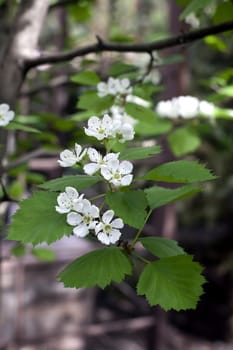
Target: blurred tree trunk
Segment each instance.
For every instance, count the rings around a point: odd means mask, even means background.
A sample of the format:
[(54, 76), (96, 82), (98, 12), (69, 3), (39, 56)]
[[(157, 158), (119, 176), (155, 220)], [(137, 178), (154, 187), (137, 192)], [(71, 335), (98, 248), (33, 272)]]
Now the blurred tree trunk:
[[(166, 65), (164, 69), (162, 69), (162, 77), (165, 88), (162, 99), (171, 99), (172, 97), (181, 95), (186, 93), (189, 81), (189, 75), (185, 53), (186, 49), (184, 47), (182, 51), (184, 58), (183, 62), (171, 65)], [(172, 239), (174, 238), (177, 226), (177, 221), (175, 208), (175, 204), (171, 204), (164, 207), (158, 208), (153, 215), (153, 225), (155, 229), (155, 234), (161, 236)], [(152, 336), (151, 346), (150, 350), (160, 350), (167, 349), (165, 344), (167, 335), (167, 313), (161, 309), (155, 310), (158, 321), (158, 325), (155, 332), (155, 337)], [(180, 9), (173, 0), (169, 0), (168, 4), (169, 20), (169, 32), (174, 35), (178, 35), (181, 30), (180, 21), (179, 22)], [(164, 137), (162, 141), (163, 155), (163, 162), (175, 160), (168, 146), (166, 139)], [(178, 53), (176, 48), (167, 50), (164, 52), (166, 56)]]

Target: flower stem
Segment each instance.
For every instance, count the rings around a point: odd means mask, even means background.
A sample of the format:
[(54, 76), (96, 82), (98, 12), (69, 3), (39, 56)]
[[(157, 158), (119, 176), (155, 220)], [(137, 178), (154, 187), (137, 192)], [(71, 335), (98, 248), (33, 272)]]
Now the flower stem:
[(147, 264), (151, 262), (150, 261), (138, 254), (134, 252), (132, 252), (132, 256), (133, 255), (140, 260)]
[(138, 231), (133, 241), (132, 242), (132, 247), (134, 247), (138, 240), (141, 234), (144, 227), (152, 212), (152, 210), (151, 208), (148, 212), (143, 225), (142, 226)]
[(105, 194), (100, 194), (95, 196), (89, 199), (92, 201), (93, 201), (100, 198), (104, 197), (106, 194), (104, 193)]

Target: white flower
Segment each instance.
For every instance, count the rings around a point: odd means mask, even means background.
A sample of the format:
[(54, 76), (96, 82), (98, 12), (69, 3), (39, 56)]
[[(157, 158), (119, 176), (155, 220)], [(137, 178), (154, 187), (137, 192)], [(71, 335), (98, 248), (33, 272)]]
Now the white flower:
[(99, 208), (94, 205), (91, 204), (89, 200), (85, 199), (83, 199), (81, 204), (82, 204), (79, 209), (81, 213), (74, 212), (70, 212), (67, 216), (67, 223), (72, 226), (76, 226), (73, 228), (73, 232), (76, 236), (80, 237), (84, 237), (88, 235), (89, 231), (95, 229), (97, 222), (96, 218), (100, 217), (99, 216)]
[(204, 101), (200, 101), (199, 108), (199, 110), (200, 114), (208, 116), (214, 116), (215, 112), (215, 109), (214, 104), (208, 102), (203, 100)]
[(147, 108), (150, 107), (150, 102), (146, 101), (146, 100), (141, 98), (141, 97), (133, 95), (128, 95), (126, 98), (126, 102), (131, 102), (136, 104)]
[(89, 148), (87, 152), (88, 155), (90, 160), (91, 160), (91, 163), (86, 164), (84, 167), (84, 172), (89, 175), (92, 175), (101, 169), (102, 166), (107, 165), (108, 162), (115, 159), (118, 159), (119, 153), (108, 153), (103, 157), (97, 150), (93, 148)]
[(131, 88), (129, 79), (125, 78), (126, 79), (115, 79), (111, 77), (109, 77), (107, 83), (103, 82), (98, 83), (97, 86), (97, 93), (99, 97), (103, 97), (109, 95), (117, 96), (118, 95), (124, 95), (124, 96), (131, 93), (132, 92), (132, 88)]
[(176, 118), (180, 117), (186, 119), (188, 119), (196, 117), (200, 112), (204, 115), (203, 111), (207, 110), (208, 106), (199, 101), (199, 99), (195, 97), (191, 96), (179, 96), (166, 101), (161, 101), (157, 104), (156, 111), (161, 117)]
[(63, 167), (70, 167), (81, 161), (85, 155), (87, 151), (85, 148), (82, 152), (82, 147), (78, 144), (76, 142), (75, 146), (75, 150), (73, 151), (71, 151), (67, 149), (61, 152), (60, 155), (60, 160), (58, 160), (58, 163)]
[(124, 186), (128, 186), (132, 182), (133, 176), (131, 173), (133, 169), (133, 167), (132, 163), (128, 161), (124, 161), (120, 162), (118, 161), (120, 160), (116, 159), (108, 162), (108, 164), (101, 167), (101, 174), (108, 182), (113, 184), (116, 187)]
[(16, 114), (12, 111), (10, 109), (9, 105), (5, 104), (0, 104), (0, 126), (5, 126), (9, 124), (9, 122), (13, 120), (15, 115)]
[(122, 123), (127, 123), (134, 127), (138, 122), (137, 120), (126, 113), (123, 107), (117, 105), (113, 105), (110, 109), (111, 115), (113, 119), (113, 122), (118, 121), (119, 121)]
[(166, 101), (161, 101), (157, 104), (156, 108), (156, 112), (162, 117), (177, 118), (179, 114), (178, 112), (178, 108), (177, 104), (172, 103), (172, 101), (170, 100)]
[(118, 139), (119, 142), (124, 143), (125, 141), (129, 141), (133, 139), (135, 134), (133, 126), (131, 124), (122, 122), (119, 120), (115, 120), (113, 123), (114, 136)]
[(82, 201), (84, 195), (79, 195), (78, 191), (74, 188), (69, 186), (65, 188), (65, 192), (60, 193), (57, 198), (57, 200), (58, 206), (55, 207), (57, 212), (61, 214), (70, 212), (70, 211), (74, 209), (74, 205), (76, 205)]
[(100, 141), (106, 138), (112, 137), (113, 135), (112, 125), (113, 121), (111, 117), (107, 114), (106, 113), (102, 119), (101, 119), (95, 116), (91, 117), (88, 121), (88, 128), (84, 128), (86, 135), (95, 137), (96, 138)]
[(194, 12), (190, 13), (190, 14), (186, 16), (184, 21), (188, 24), (193, 28), (198, 28), (200, 26), (200, 22), (198, 18), (196, 16)]
[(104, 213), (102, 217), (102, 221), (96, 225), (95, 230), (98, 240), (107, 245), (116, 243), (119, 239), (122, 233), (118, 230), (122, 228), (123, 228), (124, 224), (122, 220), (122, 219), (119, 218), (112, 220), (114, 216), (114, 212), (113, 210), (109, 210)]
[(172, 100), (174, 101), (176, 100), (178, 104), (178, 108), (179, 116), (183, 117), (184, 118), (191, 118), (195, 117), (198, 113), (199, 104), (199, 100), (195, 97), (191, 96), (181, 96)]

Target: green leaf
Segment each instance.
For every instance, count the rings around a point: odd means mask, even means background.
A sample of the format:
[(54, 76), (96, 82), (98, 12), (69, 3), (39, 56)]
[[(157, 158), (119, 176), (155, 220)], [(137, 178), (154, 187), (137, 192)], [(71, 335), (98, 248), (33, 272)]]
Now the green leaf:
[(55, 260), (56, 259), (56, 255), (53, 250), (46, 248), (35, 248), (32, 250), (32, 254), (38, 259), (42, 261), (51, 262)]
[(158, 186), (154, 186), (148, 189), (145, 189), (146, 196), (151, 209), (154, 209), (168, 204), (185, 198), (197, 193), (200, 192), (201, 188), (196, 186), (188, 185), (187, 185), (174, 189), (170, 189)]
[(126, 102), (125, 109), (126, 113), (135, 118), (139, 120), (144, 122), (155, 123), (156, 119), (156, 115), (151, 109), (144, 107), (143, 106), (128, 102), (127, 104)]
[(10, 240), (17, 240), (23, 243), (31, 243), (34, 245), (44, 242), (51, 243), (59, 239), (65, 235), (69, 236), (72, 232), (72, 227), (66, 223), (66, 215), (59, 214), (55, 210), (57, 194), (52, 192), (37, 191), (29, 198), (22, 201), (20, 207), (14, 215), (12, 223), (10, 225), (9, 233), (7, 238)]
[(168, 141), (172, 151), (173, 152), (175, 156), (181, 156), (189, 153), (194, 151), (199, 147), (201, 143), (201, 139), (199, 137), (191, 128), (187, 127), (180, 127), (182, 128), (178, 128), (168, 136)]
[(80, 97), (77, 106), (78, 108), (86, 110), (90, 110), (90, 109), (97, 114), (103, 111), (107, 110), (113, 105), (114, 101), (114, 97), (110, 95), (108, 95), (104, 97), (100, 97), (98, 96), (96, 91), (85, 91)]
[(21, 257), (25, 255), (26, 253), (26, 248), (24, 244), (18, 243), (11, 249), (11, 254), (17, 257)]
[(41, 188), (46, 189), (53, 191), (64, 191), (67, 186), (75, 187), (78, 190), (88, 188), (94, 185), (101, 180), (101, 178), (97, 176), (81, 175), (74, 175), (70, 176), (66, 176), (48, 181), (38, 186)]
[(114, 76), (118, 77), (123, 74), (136, 71), (138, 68), (135, 66), (130, 64), (126, 64), (122, 62), (116, 62), (110, 67), (109, 72), (109, 76), (116, 77)]
[(28, 132), (33, 133), (41, 133), (41, 131), (30, 126), (29, 126), (15, 122), (16, 121), (13, 121), (9, 123), (6, 128), (9, 130), (16, 130)]
[(97, 85), (100, 81), (100, 79), (98, 75), (93, 71), (83, 71), (79, 73), (74, 75), (71, 77), (71, 81), (80, 84), (89, 85), (93, 85), (93, 86)]
[(160, 135), (166, 133), (171, 130), (172, 126), (172, 122), (171, 121), (159, 118), (156, 118), (152, 121), (154, 122), (144, 122), (140, 121), (136, 124), (134, 128), (136, 133), (139, 135), (149, 136), (153, 136)]
[(151, 157), (156, 154), (160, 153), (161, 152), (161, 148), (158, 146), (153, 146), (149, 147), (139, 147), (124, 149), (126, 150), (122, 151), (119, 158), (121, 159), (130, 160), (139, 159), (143, 159)]
[(116, 215), (123, 219), (124, 223), (125, 223), (132, 227), (139, 228), (143, 226), (147, 214), (146, 209), (148, 205), (145, 194), (141, 189), (136, 191), (114, 192), (107, 193), (106, 198), (107, 203), (111, 209), (113, 209)]
[(233, 97), (233, 85), (230, 85), (219, 89), (218, 92), (220, 94), (226, 96)]
[(212, 48), (222, 52), (226, 52), (228, 51), (228, 47), (226, 43), (221, 39), (217, 36), (215, 35), (211, 35), (204, 38), (205, 43), (206, 43)]
[(165, 163), (157, 167), (146, 174), (145, 174), (144, 178), (148, 180), (153, 180), (166, 182), (177, 183), (189, 183), (205, 181), (213, 180), (218, 178), (212, 174), (211, 174), (210, 170), (205, 167), (206, 166), (195, 161), (181, 160)]
[(229, 21), (232, 21), (233, 5), (231, 1), (225, 1), (227, 2), (220, 1), (216, 9), (214, 15), (212, 18), (214, 24), (217, 24)]
[(166, 257), (154, 262), (149, 263), (142, 272), (137, 287), (137, 293), (140, 295), (145, 295), (150, 305), (159, 305), (166, 311), (173, 309), (177, 311), (191, 309), (195, 309), (200, 296), (203, 294), (203, 290), (202, 286), (206, 279), (201, 275), (202, 267), (196, 262), (192, 262), (192, 256), (188, 255), (176, 255), (178, 256)]
[(193, 12), (195, 12), (194, 13), (203, 9), (209, 5), (214, 0), (192, 0), (185, 9), (182, 13), (179, 18), (182, 20), (185, 19), (186, 16)]
[(99, 249), (82, 256), (74, 261), (65, 268), (59, 275), (59, 280), (64, 283), (64, 287), (72, 287), (76, 288), (87, 287), (92, 287), (96, 285), (104, 289), (110, 282), (114, 281), (119, 283), (124, 279), (125, 275), (130, 275), (132, 268), (131, 263), (127, 256), (122, 252), (120, 248), (114, 247), (109, 247), (107, 248)]
[(177, 241), (160, 237), (148, 237), (144, 238), (140, 238), (140, 241), (145, 248), (150, 252), (157, 257), (161, 258), (179, 255), (184, 254), (186, 254), (182, 247), (179, 246)]

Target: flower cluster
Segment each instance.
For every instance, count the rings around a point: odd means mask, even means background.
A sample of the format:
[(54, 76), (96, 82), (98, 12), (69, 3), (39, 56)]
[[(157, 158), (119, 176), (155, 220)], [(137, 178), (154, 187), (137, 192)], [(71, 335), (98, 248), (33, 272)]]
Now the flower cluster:
[(108, 114), (105, 114), (102, 119), (95, 116), (92, 116), (88, 121), (88, 127), (84, 128), (86, 135), (94, 137), (101, 142), (105, 139), (116, 138), (119, 142), (123, 143), (126, 141), (131, 141), (134, 137), (134, 129), (132, 125), (127, 122), (124, 122), (123, 118), (118, 119), (110, 117)]
[(105, 84), (105, 82), (102, 82), (98, 83), (97, 88), (97, 92), (99, 97), (103, 97), (108, 95), (119, 96), (125, 96), (132, 93), (132, 86), (131, 88), (129, 79), (125, 78), (126, 79), (115, 79), (111, 77), (110, 76), (108, 80)]
[(113, 219), (114, 215), (114, 210), (107, 210), (101, 218), (99, 208), (86, 199), (83, 194), (80, 195), (76, 189), (72, 187), (66, 187), (64, 192), (60, 193), (57, 198), (57, 202), (56, 211), (61, 214), (67, 214), (66, 220), (69, 225), (73, 226), (73, 233), (78, 237), (86, 237), (89, 233), (93, 233), (102, 244), (108, 245), (116, 243), (120, 239), (121, 233), (120, 228), (121, 230), (124, 226), (123, 220), (119, 218)]
[(206, 101), (201, 101), (197, 98), (192, 96), (179, 96), (166, 101), (160, 101), (156, 107), (156, 111), (161, 117), (165, 117), (173, 119), (180, 117), (186, 119), (194, 118), (198, 115), (213, 116), (214, 114), (215, 108), (213, 104)]
[(200, 25), (200, 21), (196, 16), (194, 12), (191, 12), (190, 14), (185, 17), (184, 21), (188, 24), (193, 28), (195, 29), (199, 27)]
[(12, 121), (14, 118), (15, 114), (12, 110), (11, 112), (9, 105), (5, 104), (0, 104), (0, 127), (3, 126), (7, 126), (11, 120)]
[(78, 163), (82, 160), (84, 156), (88, 157), (90, 162), (84, 165), (83, 168), (85, 174), (92, 176), (98, 172), (107, 182), (117, 188), (124, 186), (128, 186), (131, 184), (133, 177), (132, 173), (133, 169), (132, 163), (126, 160), (122, 161), (119, 160), (119, 153), (107, 153), (104, 157), (94, 148), (90, 148), (82, 150), (81, 146), (75, 143), (75, 151), (65, 150), (60, 153), (60, 160), (58, 160), (59, 164), (63, 167), (70, 167)]

